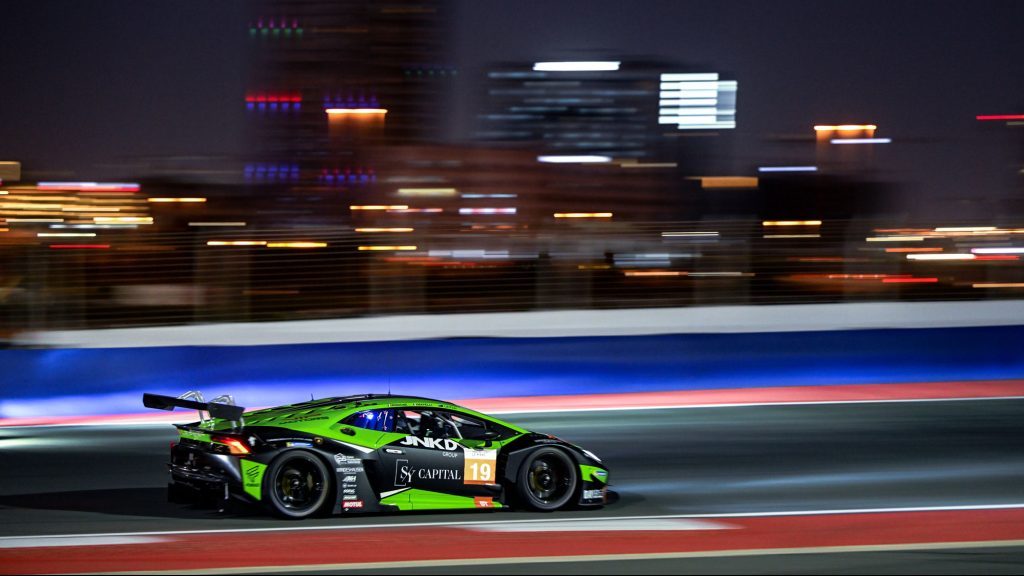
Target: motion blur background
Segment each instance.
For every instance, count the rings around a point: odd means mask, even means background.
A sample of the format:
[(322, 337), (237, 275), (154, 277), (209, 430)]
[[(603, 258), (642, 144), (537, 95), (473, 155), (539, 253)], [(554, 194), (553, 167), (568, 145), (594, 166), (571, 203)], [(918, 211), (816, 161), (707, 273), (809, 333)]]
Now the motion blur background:
[[(1024, 353), (1024, 74), (1024, 1), (561, 0), (5, 0), (0, 7), (0, 457), (0, 574), (158, 570), (279, 571), (321, 549), (330, 571), (408, 557), (402, 568), (523, 573), (558, 555), (541, 573), (706, 572), (1020, 573), (1024, 562)], [(607, 461), (618, 498), (599, 511), (560, 512), (551, 519), (511, 511), (486, 522), (465, 513), (418, 515), (413, 524), (389, 517), (308, 520), (300, 527), (260, 516), (223, 514), (164, 502), (169, 423), (195, 420), (193, 411), (142, 414), (141, 393), (182, 394), (230, 395), (251, 408), (347, 394), (396, 392), (448, 399), (584, 445)]]
[(131, 1), (37, 2), (5, 2), (0, 64), (5, 80), (0, 103), (0, 328), (7, 340), (27, 331), (421, 313), (825, 302), (1018, 298), (1023, 291), (1024, 78), (1014, 73), (1021, 53), (1019, 2), (948, 3), (680, 2), (241, 1), (168, 3)]

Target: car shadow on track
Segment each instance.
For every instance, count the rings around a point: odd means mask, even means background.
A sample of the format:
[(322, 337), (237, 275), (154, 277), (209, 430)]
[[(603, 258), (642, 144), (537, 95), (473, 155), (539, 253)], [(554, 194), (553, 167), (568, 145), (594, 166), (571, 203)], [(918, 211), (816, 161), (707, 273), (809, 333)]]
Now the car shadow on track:
[(127, 488), (4, 495), (0, 497), (0, 507), (16, 509), (50, 510), (84, 512), (112, 515), (195, 519), (226, 516), (237, 517), (255, 515), (254, 512), (233, 509), (227, 513), (219, 513), (216, 508), (172, 503), (167, 501), (166, 489), (161, 487), (147, 487), (143, 488)]

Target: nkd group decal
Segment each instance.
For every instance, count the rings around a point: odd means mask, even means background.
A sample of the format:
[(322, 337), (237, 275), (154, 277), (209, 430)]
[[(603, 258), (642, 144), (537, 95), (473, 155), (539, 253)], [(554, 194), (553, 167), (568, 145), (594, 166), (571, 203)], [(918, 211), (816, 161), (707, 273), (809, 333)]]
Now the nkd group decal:
[(465, 463), (464, 468), (465, 484), (494, 484), (496, 475), (496, 466), (497, 450), (488, 450), (465, 448)]
[(399, 458), (396, 462), (396, 466), (395, 487), (405, 487), (414, 484), (416, 480), (423, 481), (462, 481), (463, 477), (461, 471), (457, 469), (442, 468), (434, 467), (416, 467), (410, 464), (408, 460)]
[(424, 447), (422, 448), (450, 451), (456, 451), (460, 446), (455, 440), (448, 438), (423, 438), (415, 436), (406, 436), (399, 444), (411, 447)]

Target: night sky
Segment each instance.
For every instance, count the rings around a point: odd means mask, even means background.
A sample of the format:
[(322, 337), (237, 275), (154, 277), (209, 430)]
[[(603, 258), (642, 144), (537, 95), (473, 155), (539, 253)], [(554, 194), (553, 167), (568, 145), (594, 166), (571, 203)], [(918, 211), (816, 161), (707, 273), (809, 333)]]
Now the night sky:
[[(489, 62), (549, 59), (596, 59), (652, 57), (692, 64), (727, 73), (739, 81), (739, 108), (733, 164), (737, 174), (774, 161), (814, 162), (812, 145), (779, 145), (778, 137), (810, 134), (814, 123), (870, 122), (880, 126), (876, 136), (893, 138), (894, 144), (877, 154), (881, 176), (912, 191), (922, 205), (949, 209), (951, 197), (997, 198), (1020, 191), (1024, 127), (979, 124), (976, 114), (1024, 113), (1024, 0), (955, 2), (775, 0), (771, 1), (607, 0), (457, 1), (449, 61), (460, 68), (459, 93), (452, 115), (452, 138), (471, 137), (479, 89), (473, 85)], [(247, 78), (247, 6), (240, 0), (163, 1), (145, 0), (6, 0), (0, 30), (0, 67), (4, 83), (0, 96), (0, 160), (23, 160), (26, 172), (94, 178), (116, 176), (122, 165), (141, 156), (245, 155), (247, 149), (243, 100)]]

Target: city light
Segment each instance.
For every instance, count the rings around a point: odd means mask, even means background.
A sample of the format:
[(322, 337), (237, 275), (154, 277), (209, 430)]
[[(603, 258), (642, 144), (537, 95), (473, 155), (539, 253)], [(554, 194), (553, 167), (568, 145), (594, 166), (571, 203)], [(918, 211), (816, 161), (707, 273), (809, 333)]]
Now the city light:
[(444, 209), (435, 207), (429, 208), (417, 208), (400, 207), (396, 208), (388, 208), (386, 212), (399, 214), (412, 213), (442, 213)]
[(1024, 247), (986, 247), (984, 248), (975, 248), (971, 250), (972, 253), (979, 254), (1024, 254)]
[(153, 217), (129, 216), (119, 216), (115, 217), (97, 216), (92, 219), (96, 224), (153, 224)]
[(819, 132), (830, 131), (872, 131), (877, 129), (877, 126), (872, 124), (845, 124), (843, 125), (815, 125), (814, 130)]
[(350, 205), (349, 208), (354, 211), (373, 211), (396, 210), (405, 210), (409, 208), (408, 205)]
[(835, 138), (830, 140), (831, 144), (842, 145), (873, 144), (887, 144), (893, 141), (889, 138)]
[(369, 227), (371, 228), (355, 228), (354, 231), (358, 233), (404, 233), (413, 232), (414, 228), (409, 227), (379, 228)]
[(423, 196), (427, 197), (446, 196), (452, 196), (457, 194), (457, 189), (453, 188), (399, 188), (396, 193), (400, 196)]
[(243, 221), (224, 221), (220, 222), (216, 221), (211, 221), (209, 222), (189, 222), (187, 225), (197, 227), (242, 227), (247, 225), (247, 223)]
[(211, 240), (206, 243), (207, 246), (263, 246), (267, 245), (267, 241), (257, 240)]
[(538, 62), (533, 65), (533, 71), (560, 72), (599, 71), (615, 71), (619, 70), (621, 62), (617, 61), (557, 61), (553, 62)]
[(940, 254), (907, 254), (906, 258), (910, 260), (972, 260), (976, 259), (976, 255), (963, 253), (944, 253)]
[(771, 226), (820, 226), (823, 222), (820, 220), (780, 220), (776, 221), (763, 221), (762, 225), (766, 227)]
[(205, 203), (208, 199), (199, 197), (179, 197), (175, 198), (169, 197), (154, 197), (146, 199), (152, 203)]
[(661, 75), (659, 98), (659, 124), (675, 124), (679, 130), (715, 129), (731, 129), (736, 127), (736, 96), (738, 85), (736, 81), (719, 80), (719, 73), (667, 73)]
[(464, 215), (478, 214), (487, 215), (499, 214), (512, 215), (516, 214), (517, 210), (516, 208), (489, 208), (459, 208), (458, 213)]
[(388, 111), (387, 109), (377, 108), (326, 108), (325, 113), (332, 116), (337, 115), (386, 115)]
[(893, 277), (891, 278), (886, 278), (882, 279), (882, 283), (938, 283), (938, 277)]
[(690, 274), (685, 271), (643, 271), (631, 270), (629, 271), (624, 271), (624, 275), (628, 277), (671, 277), (686, 276)]
[(308, 249), (323, 248), (329, 245), (325, 242), (294, 241), (296, 242), (266, 242), (266, 248), (281, 248), (304, 249)]
[(695, 231), (693, 232), (662, 232), (661, 237), (718, 237), (720, 232), (714, 231)]
[(569, 212), (567, 213), (555, 213), (552, 215), (556, 218), (613, 218), (613, 212)]
[(51, 249), (109, 249), (111, 245), (107, 244), (53, 244), (48, 246)]
[(765, 173), (788, 172), (815, 172), (819, 169), (815, 166), (771, 166), (767, 167), (759, 167), (757, 171)]
[(94, 237), (98, 234), (94, 233), (45, 233), (41, 232), (37, 233), (37, 237)]
[(701, 187), (705, 189), (728, 188), (757, 188), (759, 183), (758, 177), (730, 176), (710, 176), (708, 177), (700, 177)]
[(651, 163), (629, 162), (624, 161), (620, 163), (620, 167), (634, 169), (649, 169), (670, 168), (674, 168), (678, 167), (678, 163), (674, 162), (653, 162)]
[(140, 185), (137, 183), (109, 183), (87, 182), (52, 182), (40, 182), (36, 185), (38, 190), (56, 190), (90, 192), (136, 192), (140, 190)]
[(1020, 120), (1024, 120), (1024, 114), (1003, 114), (1001, 115), (980, 115), (976, 116), (976, 120), (983, 121), (1001, 121)]
[(607, 163), (612, 161), (612, 157), (600, 155), (543, 155), (537, 157), (537, 162), (548, 163)]
[(937, 252), (943, 252), (943, 247), (892, 247), (890, 248), (885, 248), (885, 252), (890, 253), (914, 253)]
[(363, 246), (358, 246), (358, 251), (412, 251), (417, 249), (417, 246), (411, 245), (365, 245)]
[(65, 221), (63, 218), (6, 218), (6, 223), (61, 223)]
[(935, 232), (959, 233), (964, 232), (970, 233), (983, 232), (988, 232), (997, 230), (997, 227), (991, 226), (976, 226), (972, 227), (939, 227), (934, 229)]
[(895, 242), (922, 241), (926, 238), (923, 236), (883, 236), (879, 237), (870, 237), (864, 238), (868, 242)]

